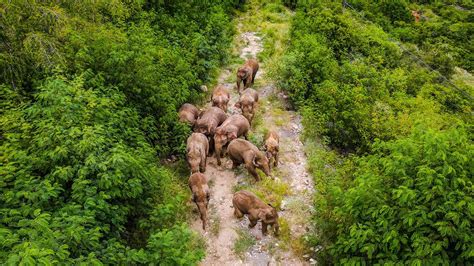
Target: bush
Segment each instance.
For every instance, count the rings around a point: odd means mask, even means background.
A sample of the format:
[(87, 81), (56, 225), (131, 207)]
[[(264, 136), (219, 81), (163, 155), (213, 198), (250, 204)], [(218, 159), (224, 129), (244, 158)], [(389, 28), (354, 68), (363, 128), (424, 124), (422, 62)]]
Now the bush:
[[(297, 11), (292, 22), (290, 46), (279, 69), (279, 83), (302, 114), (305, 139), (309, 144), (323, 142), (329, 144), (328, 150), (308, 144), (309, 169), (315, 178), (316, 191), (314, 200), (315, 208), (312, 231), (306, 237), (320, 264), (471, 264), (474, 260), (472, 230), (473, 215), (472, 208), (472, 155), (474, 151), (471, 138), (472, 106), (468, 97), (457, 89), (448, 85), (422, 64), (415, 62), (407, 52), (416, 53), (443, 74), (451, 75), (460, 51), (452, 46), (442, 36), (434, 43), (423, 43), (422, 50), (412, 44), (404, 44), (404, 49), (400, 49), (383, 29), (410, 35), (408, 39), (417, 39), (424, 35), (437, 34), (439, 29), (422, 28), (402, 17), (407, 8), (406, 4), (390, 9), (390, 3), (359, 1), (354, 5), (375, 23), (367, 23), (337, 3), (299, 1)], [(472, 95), (472, 85), (456, 81), (456, 86)], [(442, 23), (432, 23), (432, 27), (443, 27)], [(384, 15), (377, 19), (381, 6)]]
[[(346, 151), (368, 152), (372, 142), (377, 138), (387, 140), (409, 133), (416, 119), (406, 116), (406, 113), (422, 112), (426, 116), (438, 121), (445, 120), (444, 125), (457, 118), (447, 115), (440, 111), (447, 111), (464, 117), (472, 108), (465, 96), (458, 91), (438, 83), (437, 75), (415, 62), (390, 40), (389, 36), (377, 26), (364, 24), (346, 12), (340, 13), (322, 4), (311, 9), (298, 11), (293, 20), (290, 49), (284, 57), (280, 73), (280, 86), (285, 89), (296, 106), (305, 110), (308, 127), (316, 134), (322, 134), (329, 139), (331, 146)], [(432, 107), (425, 109), (416, 109), (410, 96), (418, 97), (423, 94), (424, 100), (416, 100)], [(449, 61), (449, 54), (437, 57), (432, 61)], [(429, 95), (424, 92), (426, 88), (432, 88), (437, 91)], [(469, 91), (473, 89), (463, 88)]]
[(32, 3), (14, 1), (0, 3), (0, 94), (1, 100), (0, 123), (1, 127), (0, 184), (0, 264), (129, 264), (194, 265), (204, 256), (202, 243), (186, 226), (188, 190), (185, 182), (160, 165), (159, 160), (171, 154), (180, 154), (184, 149), (184, 141), (190, 131), (189, 127), (177, 122), (177, 109), (185, 102), (193, 102), (201, 99), (199, 86), (215, 78), (215, 69), (226, 60), (233, 29), (230, 19), (234, 9), (243, 1), (224, 0), (215, 2), (159, 1), (95, 1), (86, 3), (47, 1)]
[[(472, 192), (472, 159), (474, 147), (468, 138), (467, 132), (462, 128), (439, 132), (417, 128), (409, 137), (389, 142), (379, 142), (374, 145), (374, 154), (357, 160), (357, 171), (352, 175), (354, 179), (350, 187), (345, 187), (340, 183), (332, 183), (331, 189), (322, 198), (338, 198), (343, 200), (335, 201), (325, 223), (334, 224), (332, 231), (323, 233), (334, 241), (328, 248), (328, 252), (333, 258), (342, 263), (416, 263), (430, 264), (463, 263), (474, 260), (472, 247), (474, 240), (471, 232), (474, 219)], [(318, 205), (323, 209), (317, 212), (328, 212), (327, 206)]]
[[(84, 261), (91, 263), (98, 260), (122, 262), (127, 258), (114, 255), (126, 252), (126, 243), (121, 240), (132, 229), (130, 224), (150, 217), (156, 204), (161, 208), (167, 206), (169, 213), (184, 212), (178, 207), (184, 205), (185, 195), (182, 189), (171, 192), (178, 196), (172, 199), (160, 198), (156, 196), (169, 194), (167, 182), (176, 182), (169, 173), (155, 165), (155, 153), (140, 130), (138, 113), (125, 105), (126, 97), (116, 89), (97, 84), (95, 88), (85, 88), (81, 77), (70, 82), (59, 76), (47, 80), (39, 89), (32, 104), (5, 112), (1, 120), (4, 137), (2, 148), (5, 153), (2, 159), (2, 192), (0, 213), (3, 233), (1, 258), (9, 263), (35, 263), (50, 261), (74, 263)], [(153, 218), (161, 223), (140, 227), (143, 231), (165, 230), (175, 224), (175, 215), (162, 213)], [(185, 246), (179, 250), (185, 255), (188, 239), (180, 244)], [(191, 237), (184, 227), (174, 229)], [(151, 248), (145, 251), (151, 255), (159, 250)], [(196, 261), (200, 258), (197, 254), (193, 256)]]

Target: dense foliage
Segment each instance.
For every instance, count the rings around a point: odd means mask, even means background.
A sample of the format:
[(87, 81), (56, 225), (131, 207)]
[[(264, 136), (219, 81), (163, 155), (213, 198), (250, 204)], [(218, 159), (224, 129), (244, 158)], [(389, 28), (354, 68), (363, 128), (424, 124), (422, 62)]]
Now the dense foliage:
[(95, 1), (84, 3), (71, 1), (9, 1), (0, 3), (0, 77), (1, 104), (0, 207), (0, 262), (12, 264), (91, 263), (122, 264), (150, 263), (164, 265), (193, 264), (203, 256), (202, 246), (185, 224), (187, 193), (184, 184), (173, 173), (159, 165), (159, 157), (181, 151), (183, 140), (189, 132), (188, 127), (176, 122), (176, 111), (183, 102), (199, 100), (199, 86), (213, 78), (213, 70), (226, 59), (226, 51), (233, 34), (230, 16), (241, 1), (224, 0), (220, 1)]
[[(474, 69), (474, 41), (471, 37), (474, 33), (474, 15), (473, 11), (474, 5), (472, 1), (408, 1), (404, 0), (390, 1), (377, 1), (356, 0), (347, 2), (358, 11), (363, 13), (365, 17), (383, 27), (383, 29), (392, 34), (396, 38), (408, 43), (417, 45), (421, 50), (420, 54), (424, 60), (428, 62), (430, 66), (439, 70), (445, 75), (449, 75), (453, 73), (453, 67), (458, 66), (472, 72)], [(420, 17), (417, 23), (414, 18), (410, 11), (416, 12)]]
[[(310, 142), (322, 137), (335, 151), (309, 150), (310, 166), (317, 188), (315, 199), (314, 231), (309, 242), (316, 247), (316, 255), (321, 263), (403, 263), (426, 264), (465, 263), (474, 261), (473, 236), (474, 215), (472, 201), (473, 188), (472, 97), (474, 91), (471, 83), (450, 80), (456, 87), (444, 82), (439, 75), (412, 57), (405, 47), (416, 50), (415, 46), (404, 43), (402, 48), (394, 39), (397, 24), (417, 32), (421, 30), (410, 14), (411, 5), (402, 1), (359, 1), (353, 4), (359, 8), (369, 10), (378, 18), (380, 13), (386, 23), (376, 20), (371, 21), (336, 1), (332, 3), (322, 1), (299, 1), (292, 25), (289, 48), (280, 67), (280, 86), (286, 90), (294, 104), (302, 112), (306, 139)], [(423, 40), (418, 43), (422, 47), (417, 54), (442, 72), (442, 64), (427, 60), (428, 51)], [(468, 68), (463, 60), (455, 56), (449, 69), (456, 65)], [(464, 47), (464, 39), (451, 39), (453, 45)], [(345, 157), (338, 155), (336, 151), (351, 154)], [(439, 17), (439, 23), (450, 23)], [(435, 52), (445, 54), (444, 49)], [(444, 60), (437, 55), (432, 58)], [(462, 11), (471, 14), (472, 10)]]

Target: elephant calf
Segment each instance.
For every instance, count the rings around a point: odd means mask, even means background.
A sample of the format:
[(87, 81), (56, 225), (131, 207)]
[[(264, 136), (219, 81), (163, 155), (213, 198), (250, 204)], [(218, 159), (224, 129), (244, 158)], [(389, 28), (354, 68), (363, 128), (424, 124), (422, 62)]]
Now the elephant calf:
[(207, 137), (201, 133), (192, 133), (187, 140), (187, 159), (189, 166), (191, 169), (191, 173), (202, 172), (206, 172), (206, 166), (207, 156), (209, 152), (209, 145)]
[(243, 116), (239, 114), (234, 114), (227, 118), (222, 124), (222, 125), (217, 128), (214, 137), (214, 146), (215, 144), (216, 157), (218, 165), (221, 165), (222, 148), (230, 141), (239, 137), (243, 135), (247, 139), (248, 132), (250, 128), (250, 125), (247, 119)]
[(212, 102), (212, 106), (218, 107), (224, 111), (225, 112), (227, 112), (227, 106), (230, 99), (230, 94), (228, 90), (222, 85), (219, 85), (214, 89), (211, 100)]
[(269, 163), (268, 159), (265, 154), (261, 151), (254, 145), (247, 140), (239, 139), (234, 139), (229, 143), (227, 150), (229, 156), (233, 163), (233, 169), (244, 162), (246, 168), (253, 177), (259, 182), (259, 177), (256, 171), (256, 168), (260, 169), (268, 176), (270, 176), (270, 172)]
[(182, 105), (178, 112), (179, 114), (179, 121), (188, 123), (189, 125), (193, 126), (199, 114), (199, 110), (193, 105), (188, 103), (186, 103)]
[(203, 230), (206, 230), (207, 218), (207, 213), (208, 205), (210, 197), (210, 192), (205, 175), (201, 173), (194, 173), (189, 177), (188, 184), (192, 192), (192, 199), (196, 204), (199, 211), (202, 223)]
[(276, 167), (278, 166), (279, 156), (279, 136), (273, 129), (266, 134), (265, 138), (264, 149), (266, 153), (266, 155), (269, 160), (270, 166), (271, 164), (272, 157), (274, 160), (274, 166)]
[(246, 190), (242, 190), (235, 193), (232, 201), (234, 209), (234, 215), (238, 218), (242, 218), (246, 213), (250, 222), (249, 227), (253, 228), (257, 223), (260, 220), (262, 224), (262, 234), (266, 236), (267, 230), (267, 226), (272, 226), (274, 230), (276, 235), (277, 235), (279, 231), (278, 214), (275, 208), (270, 205), (265, 203), (261, 200), (254, 194)]
[(258, 62), (254, 59), (250, 59), (245, 62), (243, 66), (238, 69), (237, 74), (237, 89), (240, 94), (240, 85), (243, 81), (244, 89), (251, 87), (252, 86), (253, 86), (256, 74), (259, 68), (259, 66)]
[(244, 90), (240, 96), (239, 100), (235, 105), (236, 108), (240, 108), (244, 117), (248, 119), (249, 123), (252, 123), (253, 117), (254, 119), (256, 105), (259, 99), (258, 92), (253, 89), (249, 88), (245, 90)]

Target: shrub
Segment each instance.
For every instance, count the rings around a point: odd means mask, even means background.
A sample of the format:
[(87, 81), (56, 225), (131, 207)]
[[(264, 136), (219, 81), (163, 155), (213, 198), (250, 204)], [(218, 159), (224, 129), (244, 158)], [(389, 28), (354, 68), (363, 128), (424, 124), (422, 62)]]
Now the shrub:
[(468, 138), (467, 132), (462, 128), (439, 132), (417, 128), (409, 137), (389, 142), (379, 142), (374, 145), (374, 154), (357, 159), (357, 171), (353, 174), (354, 180), (349, 188), (345, 188), (336, 182), (329, 192), (330, 197), (340, 198), (331, 209), (332, 216), (326, 217), (336, 225), (331, 233), (334, 243), (328, 247), (328, 251), (334, 259), (342, 263), (413, 263), (444, 264), (449, 262), (462, 263), (473, 261), (472, 247), (474, 240), (471, 233), (474, 216), (472, 212), (472, 159), (474, 147)]
[(32, 3), (13, 1), (0, 3), (0, 98), (1, 151), (0, 163), (0, 264), (127, 264), (194, 265), (204, 256), (202, 244), (185, 224), (188, 211), (185, 202), (189, 196), (187, 186), (174, 173), (160, 166), (159, 160), (171, 154), (178, 154), (184, 150), (184, 141), (191, 129), (177, 121), (177, 110), (182, 103), (197, 101), (202, 97), (198, 86), (213, 79), (216, 67), (227, 59), (227, 48), (233, 35), (231, 15), (240, 1), (225, 0), (212, 2), (162, 1), (95, 1), (86, 3), (47, 1)]

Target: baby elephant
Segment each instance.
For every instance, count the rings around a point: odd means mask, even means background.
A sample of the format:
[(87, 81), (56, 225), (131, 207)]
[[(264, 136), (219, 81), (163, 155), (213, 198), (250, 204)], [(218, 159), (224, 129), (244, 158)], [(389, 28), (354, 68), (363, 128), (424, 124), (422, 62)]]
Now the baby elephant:
[(253, 86), (256, 74), (259, 68), (259, 66), (258, 62), (254, 59), (250, 59), (245, 62), (243, 66), (238, 69), (237, 74), (237, 89), (240, 94), (240, 85), (243, 81), (244, 89), (251, 87), (252, 86)]
[(271, 130), (266, 134), (265, 138), (264, 149), (266, 153), (266, 155), (269, 160), (270, 166), (271, 164), (272, 157), (274, 160), (274, 166), (276, 167), (278, 166), (279, 156), (279, 137), (277, 133), (273, 130)]
[(240, 191), (235, 193), (233, 199), (234, 215), (238, 218), (242, 218), (246, 213), (250, 222), (249, 227), (253, 228), (257, 223), (260, 220), (262, 224), (262, 234), (266, 235), (268, 225), (272, 226), (277, 236), (279, 232), (278, 214), (275, 208), (270, 205), (265, 203), (261, 200), (254, 194), (250, 192), (245, 190)]
[(244, 90), (241, 95), (239, 100), (235, 105), (236, 108), (240, 108), (244, 117), (248, 119), (249, 123), (252, 123), (253, 117), (254, 119), (256, 105), (259, 99), (258, 92), (253, 89), (249, 88), (245, 90)]
[(179, 121), (188, 123), (189, 125), (193, 126), (199, 114), (199, 110), (193, 105), (188, 103), (184, 103), (179, 110)]
[(247, 139), (248, 132), (250, 128), (250, 125), (247, 119), (243, 116), (239, 114), (235, 114), (227, 118), (222, 125), (217, 128), (214, 137), (214, 141), (216, 156), (217, 161), (218, 165), (221, 165), (222, 150), (225, 145), (232, 140), (237, 138), (243, 135)]
[(207, 180), (204, 174), (200, 173), (194, 173), (189, 177), (188, 184), (192, 192), (192, 199), (196, 204), (199, 211), (202, 222), (203, 230), (206, 230), (207, 218), (207, 213), (208, 205), (210, 197), (210, 193), (209, 188), (207, 184)]
[(244, 163), (246, 168), (253, 177), (259, 182), (259, 177), (256, 171), (256, 167), (260, 169), (266, 174), (264, 175), (270, 176), (270, 170), (269, 163), (268, 159), (265, 154), (261, 151), (254, 145), (247, 140), (239, 139), (234, 139), (229, 143), (227, 150), (229, 156), (233, 163), (232, 168), (236, 168), (240, 164)]
[(227, 106), (230, 99), (230, 94), (227, 89), (222, 85), (220, 85), (214, 89), (211, 100), (212, 102), (212, 106), (218, 107), (224, 111), (225, 113), (227, 110)]
[(187, 159), (189, 166), (191, 169), (191, 173), (202, 172), (206, 172), (206, 164), (207, 156), (209, 152), (209, 145), (207, 137), (201, 133), (192, 133), (187, 140)]

